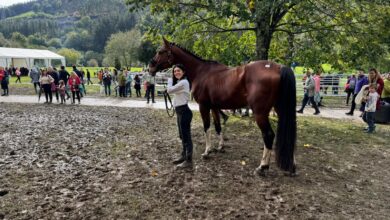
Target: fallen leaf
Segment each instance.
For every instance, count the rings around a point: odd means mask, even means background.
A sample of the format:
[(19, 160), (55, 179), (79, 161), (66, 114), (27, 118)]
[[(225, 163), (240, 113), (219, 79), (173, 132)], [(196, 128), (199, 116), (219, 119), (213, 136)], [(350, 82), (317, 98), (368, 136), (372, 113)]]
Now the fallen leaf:
[(156, 172), (154, 169), (151, 173), (151, 176), (155, 177), (158, 176), (157, 170)]
[(304, 144), (304, 147), (308, 148), (311, 147), (311, 144)]

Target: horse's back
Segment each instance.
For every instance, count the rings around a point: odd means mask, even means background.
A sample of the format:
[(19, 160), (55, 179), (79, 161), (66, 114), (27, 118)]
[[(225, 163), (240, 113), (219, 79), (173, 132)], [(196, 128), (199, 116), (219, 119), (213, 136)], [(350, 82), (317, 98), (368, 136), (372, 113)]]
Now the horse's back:
[(226, 109), (235, 108), (239, 108), (255, 102), (263, 103), (270, 98), (274, 100), (276, 95), (275, 94), (279, 86), (281, 65), (270, 61), (255, 61), (248, 64), (230, 68), (221, 66), (215, 67), (214, 69), (210, 68), (208, 70), (208, 74), (205, 74), (205, 77), (194, 83), (193, 92), (195, 98), (198, 102), (210, 104), (212, 108), (221, 108)]
[(278, 64), (274, 62), (261, 60), (249, 63), (245, 67), (245, 77), (246, 81), (245, 84), (247, 92), (247, 99), (248, 103), (251, 107), (256, 109), (260, 112), (268, 112), (271, 108), (275, 104), (278, 97), (278, 93), (280, 84), (280, 74), (282, 65)]

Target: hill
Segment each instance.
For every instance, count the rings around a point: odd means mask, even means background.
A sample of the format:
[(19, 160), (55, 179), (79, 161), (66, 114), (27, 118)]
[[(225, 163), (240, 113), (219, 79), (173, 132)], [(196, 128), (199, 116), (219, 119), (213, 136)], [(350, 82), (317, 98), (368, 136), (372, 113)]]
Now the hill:
[(128, 31), (135, 27), (137, 20), (137, 16), (128, 12), (127, 8), (123, 0), (38, 0), (19, 4), (4, 8), (0, 8), (0, 46), (28, 47), (33, 48), (59, 48), (63, 47), (72, 48), (81, 51), (94, 51), (99, 53), (103, 52), (106, 42), (111, 35), (120, 31)]

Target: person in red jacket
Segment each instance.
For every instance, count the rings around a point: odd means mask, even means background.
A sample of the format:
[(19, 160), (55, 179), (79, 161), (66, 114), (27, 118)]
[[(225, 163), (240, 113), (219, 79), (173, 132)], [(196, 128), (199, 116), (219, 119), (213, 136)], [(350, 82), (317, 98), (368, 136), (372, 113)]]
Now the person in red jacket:
[(76, 103), (75, 102), (75, 97), (77, 94), (78, 104), (80, 104), (80, 92), (79, 87), (81, 83), (81, 81), (77, 74), (73, 71), (73, 73), (72, 71), (68, 80), (68, 84), (72, 92), (72, 104)]
[(3, 96), (7, 95), (7, 90), (6, 86), (7, 86), (6, 77), (6, 73), (3, 66), (2, 68), (0, 65), (0, 81), (1, 87), (3, 90), (4, 91), (2, 95)]

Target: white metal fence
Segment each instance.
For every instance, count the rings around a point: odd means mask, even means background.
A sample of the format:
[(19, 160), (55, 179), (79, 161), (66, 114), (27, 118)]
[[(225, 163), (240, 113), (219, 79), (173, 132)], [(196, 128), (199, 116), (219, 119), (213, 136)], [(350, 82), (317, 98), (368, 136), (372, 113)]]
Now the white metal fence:
[[(344, 92), (345, 88), (345, 84), (347, 83), (348, 77), (351, 75), (343, 74), (322, 74), (321, 77), (320, 86), (321, 84), (321, 92), (323, 96), (346, 96), (346, 93)], [(298, 95), (303, 94), (303, 90), (305, 79), (305, 75), (296, 75), (296, 83), (297, 93)]]

